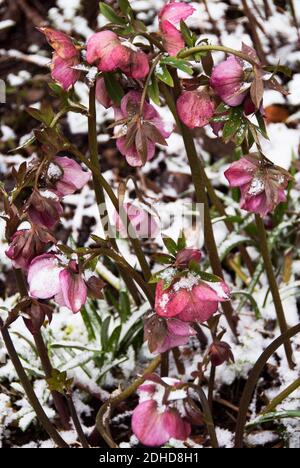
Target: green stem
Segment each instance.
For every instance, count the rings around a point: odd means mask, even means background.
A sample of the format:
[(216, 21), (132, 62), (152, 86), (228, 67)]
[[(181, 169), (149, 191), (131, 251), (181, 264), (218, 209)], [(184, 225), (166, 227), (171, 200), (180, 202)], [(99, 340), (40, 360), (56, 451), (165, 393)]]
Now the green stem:
[[(277, 283), (270, 255), (266, 232), (262, 218), (258, 215), (256, 215), (256, 223), (259, 237), (260, 247), (261, 253), (263, 258), (266, 271), (273, 300), (279, 325), (282, 334), (288, 331), (288, 328), (285, 316)], [(288, 337), (284, 343), (285, 352), (288, 363), (290, 368), (293, 369), (295, 365), (293, 361), (293, 353), (291, 343)]]
[(1, 333), (2, 337), (10, 358), (13, 364), (20, 381), (24, 389), (26, 395), (31, 405), (36, 413), (38, 420), (42, 425), (45, 430), (59, 448), (69, 448), (68, 444), (64, 441), (51, 423), (43, 409), (25, 372), (14, 346), (7, 328), (3, 328), (3, 323), (0, 318), (0, 325)]
[(217, 45), (202, 45), (200, 46), (196, 46), (183, 51), (178, 54), (178, 57), (183, 59), (191, 56), (198, 53), (209, 51), (220, 51), (229, 54), (234, 55), (249, 63), (253, 66), (255, 66), (260, 65), (250, 57), (242, 52), (238, 51), (234, 49), (223, 46)]
[[(205, 171), (198, 158), (193, 137), (189, 129), (184, 125), (179, 120), (174, 99), (165, 85), (163, 85), (162, 88), (166, 102), (174, 116), (183, 138), (189, 163), (191, 170), (193, 182), (195, 188), (196, 200), (198, 204), (202, 204), (204, 207), (204, 228), (205, 244), (209, 257), (213, 272), (216, 275), (223, 278), (223, 271), (214, 236), (210, 213), (209, 206), (205, 189)], [(228, 323), (234, 335), (236, 336), (236, 327), (233, 318), (233, 310), (230, 302), (223, 302), (222, 307)]]
[(117, 444), (116, 444), (112, 438), (109, 427), (109, 420), (113, 411), (115, 407), (130, 396), (137, 390), (139, 386), (143, 384), (149, 374), (153, 373), (160, 363), (161, 361), (161, 356), (157, 356), (151, 363), (144, 372), (142, 376), (138, 378), (129, 386), (123, 391), (115, 397), (108, 399), (101, 407), (97, 415), (96, 420), (96, 426), (100, 434), (106, 442), (110, 448), (118, 448)]
[(263, 411), (262, 414), (263, 415), (274, 411), (279, 404), (288, 397), (290, 396), (290, 394), (297, 390), (300, 386), (300, 378), (298, 378), (291, 384), (285, 389), (276, 396), (267, 406)]
[(108, 195), (113, 205), (120, 217), (124, 225), (124, 226), (128, 226), (128, 236), (130, 240), (136, 255), (141, 267), (145, 280), (148, 281), (151, 276), (151, 271), (145, 256), (138, 239), (134, 237), (130, 234), (133, 229), (127, 214), (122, 206), (120, 206), (119, 201), (114, 192), (110, 184), (106, 180), (101, 173), (98, 167), (89, 160), (73, 145), (67, 142), (64, 148), (69, 150), (73, 154), (91, 170), (98, 184), (100, 184)]
[[(34, 339), (37, 351), (40, 358), (45, 375), (46, 379), (51, 377), (53, 368), (49, 358), (47, 349), (40, 331), (34, 334)], [(70, 425), (69, 420), (70, 419), (66, 405), (62, 395), (55, 391), (51, 391), (52, 396), (54, 405), (59, 415), (62, 425), (66, 430), (70, 429)], [(23, 273), (19, 268), (14, 270), (19, 291), (22, 298), (28, 296), (27, 286), (25, 280)]]
[[(95, 84), (90, 88), (89, 97), (89, 106), (88, 129), (88, 133), (90, 156), (91, 163), (97, 168), (97, 172), (101, 174), (101, 167), (98, 155), (97, 128), (96, 119), (96, 86)], [(92, 171), (93, 177), (93, 184), (101, 222), (105, 236), (108, 237), (115, 250), (119, 250), (117, 244), (112, 234), (112, 230), (108, 215), (103, 185), (99, 184), (96, 174)], [(137, 304), (139, 306), (139, 295), (137, 290), (130, 277), (127, 276), (121, 268), (120, 272), (129, 291)]]
[(79, 440), (81, 443), (83, 448), (90, 448), (84, 433), (80, 422), (78, 416), (77, 412), (75, 408), (73, 400), (71, 394), (67, 395), (67, 400), (70, 412)]

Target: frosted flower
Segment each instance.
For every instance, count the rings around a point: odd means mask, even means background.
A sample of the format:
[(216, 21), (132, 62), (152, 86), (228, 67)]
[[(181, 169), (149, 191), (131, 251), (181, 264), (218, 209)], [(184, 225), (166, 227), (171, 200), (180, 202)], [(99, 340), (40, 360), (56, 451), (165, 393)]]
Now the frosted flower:
[(66, 157), (57, 156), (49, 166), (47, 174), (47, 178), (52, 185), (51, 189), (58, 197), (62, 197), (71, 194), (83, 188), (87, 184), (90, 179), (90, 173), (84, 171), (81, 167), (77, 162), (70, 158)]
[[(182, 390), (176, 389), (180, 384), (179, 380), (167, 378), (160, 379), (159, 377), (154, 375), (152, 380), (147, 381), (139, 387), (140, 402), (133, 412), (132, 419), (132, 431), (142, 444), (152, 447), (164, 445), (170, 438), (181, 440), (185, 440), (191, 434), (191, 426), (185, 416), (183, 401), (187, 396), (186, 391)], [(165, 398), (166, 390), (170, 391)]]
[(263, 217), (274, 210), (279, 203), (286, 201), (286, 196), (284, 191), (287, 187), (288, 183), (291, 179), (290, 174), (282, 168), (274, 165), (271, 162), (261, 159), (257, 153), (253, 153), (235, 162), (225, 171), (225, 175), (231, 187), (239, 187), (241, 191), (241, 207), (247, 211), (261, 215)]
[(45, 228), (49, 229), (53, 229), (58, 222), (63, 213), (63, 209), (60, 203), (57, 195), (52, 192), (48, 191), (40, 191), (34, 190), (30, 197), (28, 201), (28, 205), (27, 212), (31, 222)]
[(160, 281), (157, 285), (156, 292), (155, 307), (156, 313), (162, 317), (175, 317), (180, 320), (187, 322), (205, 322), (218, 310), (219, 302), (229, 301), (230, 297), (229, 289), (224, 281), (216, 282), (207, 282), (195, 275), (190, 273), (172, 284), (168, 289), (164, 289), (164, 282)]
[(48, 253), (35, 258), (31, 263), (28, 272), (29, 295), (34, 298), (45, 299), (55, 298), (55, 300), (59, 305), (68, 307), (74, 313), (78, 313), (87, 300), (87, 287), (84, 279), (82, 275), (79, 271), (75, 261), (70, 261), (67, 267), (61, 266), (58, 259), (55, 254)]

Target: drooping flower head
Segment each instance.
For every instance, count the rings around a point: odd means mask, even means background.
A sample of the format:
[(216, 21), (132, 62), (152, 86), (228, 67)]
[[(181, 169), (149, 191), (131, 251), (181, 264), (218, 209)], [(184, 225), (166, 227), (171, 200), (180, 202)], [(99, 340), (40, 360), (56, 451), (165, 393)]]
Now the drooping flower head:
[[(134, 232), (130, 232), (132, 238), (133, 237), (144, 238), (149, 239), (153, 238), (157, 235), (158, 231), (158, 226), (153, 216), (149, 212), (142, 209), (138, 207), (131, 203), (124, 203), (123, 207), (128, 217)], [(117, 230), (124, 238), (128, 236), (126, 227), (124, 225), (118, 213), (115, 211), (114, 216), (115, 225)]]
[(119, 69), (129, 77), (136, 79), (142, 79), (146, 77), (149, 71), (149, 64), (147, 56), (145, 53), (131, 44), (127, 43), (122, 43), (116, 33), (106, 30), (94, 34), (90, 37), (87, 43), (87, 62), (90, 64), (94, 64), (98, 67), (99, 71), (108, 72), (115, 71)]
[(34, 224), (30, 229), (23, 229), (16, 231), (6, 252), (7, 257), (11, 259), (14, 267), (27, 270), (33, 258), (43, 253), (50, 244), (55, 244), (56, 240), (54, 236), (45, 229)]
[(112, 99), (110, 97), (106, 87), (104, 78), (98, 78), (96, 82), (96, 98), (99, 103), (104, 107), (107, 109), (111, 107), (112, 107), (113, 103)]
[(223, 341), (215, 340), (210, 346), (208, 351), (208, 355), (210, 356), (211, 363), (215, 366), (219, 366), (223, 364), (223, 363), (227, 361), (230, 361), (234, 362), (234, 357), (231, 348), (229, 344)]
[(161, 33), (163, 37), (164, 42), (164, 46), (168, 53), (172, 56), (176, 56), (180, 50), (184, 48), (185, 44), (184, 40), (180, 31), (175, 26), (180, 23), (181, 20), (185, 20), (192, 15), (195, 10), (192, 6), (184, 2), (179, 2), (171, 1), (164, 6), (161, 10), (159, 14), (159, 25)]
[(222, 100), (226, 104), (233, 107), (240, 105), (244, 100), (247, 94), (248, 90), (243, 91), (244, 78), (245, 78), (242, 60), (234, 56), (230, 56), (224, 61), (215, 66), (211, 75), (210, 84), (216, 93)]
[(70, 261), (66, 268), (60, 263), (59, 259), (56, 255), (49, 253), (35, 258), (31, 263), (28, 272), (28, 276), (29, 292), (31, 297), (42, 299), (47, 299), (54, 298), (57, 303), (70, 309), (74, 313), (78, 313), (87, 300), (87, 286), (82, 274), (78, 271), (78, 266), (75, 261)]
[(214, 98), (204, 91), (196, 90), (194, 91), (186, 91), (181, 94), (177, 101), (177, 109), (179, 117), (184, 124), (189, 128), (199, 128), (203, 127), (209, 123), (214, 114), (216, 107)]
[(62, 197), (73, 193), (82, 188), (87, 184), (91, 177), (90, 173), (83, 171), (81, 167), (77, 162), (70, 158), (66, 157), (56, 156), (49, 166), (47, 173), (47, 181), (52, 185), (51, 190), (53, 192), (59, 197)]
[(140, 398), (138, 406), (135, 409), (132, 416), (132, 431), (143, 445), (154, 447), (163, 445), (171, 438), (179, 440), (184, 440), (191, 434), (191, 426), (184, 415), (186, 414), (183, 402), (187, 396), (186, 390), (179, 390), (180, 383), (177, 379), (165, 378), (161, 379), (157, 376), (153, 376), (153, 380), (147, 381), (139, 387), (139, 394)]
[(131, 91), (122, 98), (120, 107), (115, 108), (115, 118), (116, 122), (121, 121), (120, 126), (115, 127), (115, 136), (117, 139), (117, 147), (121, 153), (126, 157), (128, 164), (134, 167), (142, 166), (147, 160), (151, 160), (154, 156), (156, 143), (167, 145), (165, 138), (169, 137), (171, 132), (166, 130), (164, 123), (158, 113), (152, 105), (147, 102), (144, 103), (142, 117), (140, 114), (141, 93), (137, 91)]
[(59, 201), (58, 197), (55, 193), (48, 190), (42, 191), (34, 190), (30, 197), (28, 201), (28, 207), (27, 212), (30, 219), (32, 223), (36, 224), (48, 229), (53, 229), (58, 222), (63, 213), (63, 209)]
[(193, 337), (196, 333), (194, 329), (187, 322), (183, 322), (175, 318), (163, 318), (152, 312), (146, 316), (144, 324), (144, 333), (145, 341), (148, 341), (149, 350), (153, 353), (162, 353), (175, 347), (187, 344), (191, 335)]
[(186, 322), (205, 322), (218, 310), (219, 302), (230, 301), (230, 294), (229, 289), (225, 282), (221, 280), (218, 282), (208, 282), (203, 280), (193, 272), (189, 272), (184, 276), (178, 278), (172, 283), (170, 287), (166, 288), (163, 279), (158, 282), (156, 290), (155, 309), (158, 315), (169, 318), (173, 317)]
[(259, 153), (253, 153), (235, 162), (225, 171), (225, 175), (231, 187), (239, 187), (241, 191), (241, 208), (260, 215), (263, 217), (274, 210), (279, 203), (286, 201), (286, 196), (284, 190), (286, 189), (291, 178), (290, 174), (282, 168), (274, 165), (265, 159), (261, 159)]
[(69, 36), (59, 31), (49, 28), (44, 27), (39, 29), (45, 36), (50, 45), (54, 50), (51, 67), (51, 75), (54, 80), (60, 83), (63, 88), (67, 90), (76, 83), (80, 77), (80, 71), (74, 69), (80, 62), (80, 51)]

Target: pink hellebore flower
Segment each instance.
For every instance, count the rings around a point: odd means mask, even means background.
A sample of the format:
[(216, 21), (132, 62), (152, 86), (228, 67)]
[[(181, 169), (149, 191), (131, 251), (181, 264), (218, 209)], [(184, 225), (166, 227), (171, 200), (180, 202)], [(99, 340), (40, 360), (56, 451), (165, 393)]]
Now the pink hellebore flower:
[(38, 226), (34, 226), (30, 229), (24, 229), (16, 231), (6, 252), (7, 257), (11, 259), (14, 267), (27, 270), (34, 257), (44, 252), (51, 243), (56, 244), (56, 239), (46, 230)]
[(210, 85), (221, 99), (228, 105), (233, 107), (238, 106), (243, 102), (249, 90), (242, 91), (244, 80), (244, 72), (242, 62), (240, 59), (234, 56), (230, 56), (229, 58), (214, 67), (210, 81)]
[(217, 310), (220, 302), (228, 301), (230, 298), (230, 292), (228, 287), (224, 281), (216, 282), (205, 282), (192, 273), (188, 273), (188, 275), (181, 278), (170, 286), (168, 289), (164, 289), (164, 282), (162, 279), (157, 285), (156, 292), (155, 307), (156, 313), (161, 316), (168, 318), (175, 317), (180, 320), (187, 322), (206, 322)]
[(190, 337), (196, 334), (195, 330), (186, 322), (183, 322), (175, 318), (171, 318), (167, 319), (160, 317), (155, 313), (151, 313), (145, 320), (144, 331), (145, 340), (148, 341), (149, 350), (153, 353), (162, 353), (175, 347), (187, 344)]
[[(131, 138), (130, 132), (137, 132), (137, 121), (134, 119), (138, 116), (141, 97), (141, 93), (137, 91), (131, 91), (122, 98), (120, 107), (115, 109), (115, 121), (122, 121), (127, 119), (128, 123), (115, 128), (115, 136), (117, 139), (117, 147), (121, 154), (125, 155), (128, 164), (134, 167), (139, 167), (143, 165), (143, 162), (137, 147), (138, 143), (137, 138)], [(147, 102), (144, 103), (142, 121), (143, 119), (142, 130), (146, 140), (147, 160), (151, 160), (154, 156), (155, 152), (155, 143), (167, 144), (163, 140), (169, 137), (171, 132), (166, 130), (164, 123), (158, 113), (152, 105)]]
[(177, 101), (177, 109), (179, 117), (184, 124), (189, 128), (200, 128), (208, 124), (213, 116), (216, 108), (215, 100), (207, 93), (208, 92), (195, 90), (196, 91), (187, 91), (183, 92)]
[(82, 188), (87, 184), (90, 179), (90, 173), (83, 171), (81, 167), (77, 162), (70, 158), (58, 156), (54, 158), (53, 162), (50, 163), (47, 174), (47, 178), (54, 187), (50, 189), (59, 197), (62, 197), (73, 193)]
[(87, 287), (85, 281), (79, 272), (78, 267), (75, 261), (70, 260), (68, 267), (61, 266), (56, 255), (49, 253), (35, 258), (31, 263), (28, 272), (28, 280), (30, 296), (35, 298), (44, 299), (54, 298), (57, 303), (70, 309), (74, 313), (78, 313), (87, 300)]
[(195, 10), (192, 6), (184, 2), (176, 2), (172, 1), (164, 6), (161, 10), (159, 14), (159, 20), (160, 30), (162, 34), (165, 48), (171, 56), (176, 56), (180, 50), (184, 48), (185, 44), (184, 40), (181, 33), (175, 26), (175, 25), (179, 24), (181, 20), (185, 20), (192, 15)]
[(253, 153), (235, 162), (225, 171), (225, 175), (231, 187), (239, 187), (241, 191), (241, 209), (261, 215), (263, 217), (273, 210), (280, 203), (286, 201), (286, 196), (284, 191), (287, 187), (291, 177), (289, 173), (283, 169), (265, 160), (261, 160), (257, 153)]
[[(185, 397), (184, 390), (176, 393), (176, 385), (180, 384), (179, 380), (167, 378), (162, 378), (162, 384), (150, 381), (146, 381), (139, 389), (140, 401), (138, 405), (135, 409), (132, 416), (132, 430), (135, 435), (143, 445), (152, 447), (164, 445), (171, 437), (178, 440), (185, 440), (191, 434), (191, 425), (182, 414), (184, 411), (182, 401)], [(169, 387), (170, 392), (166, 400), (164, 397), (164, 389)]]
[(30, 219), (33, 223), (39, 225), (48, 229), (53, 229), (58, 222), (63, 213), (63, 209), (56, 194), (48, 190), (44, 191), (40, 191), (34, 190), (30, 197), (28, 201), (28, 208), (27, 212)]
[(146, 77), (149, 72), (149, 62), (146, 54), (142, 51), (130, 44), (122, 43), (116, 34), (111, 31), (106, 30), (94, 34), (90, 37), (87, 43), (87, 62), (90, 64), (96, 64), (99, 70), (105, 72), (111, 72), (119, 69), (129, 77), (136, 79), (142, 79)]
[(80, 62), (80, 52), (70, 37), (62, 32), (49, 28), (38, 28), (46, 37), (47, 40), (51, 46), (55, 51), (53, 55), (51, 69), (52, 70), (51, 75), (54, 80), (60, 83), (63, 88), (67, 90), (76, 83), (80, 77), (80, 71), (74, 69), (73, 67), (77, 66)]
[[(139, 238), (154, 238), (158, 231), (158, 226), (153, 216), (148, 212), (142, 209), (137, 207), (131, 203), (124, 203), (123, 207), (128, 217), (133, 228), (134, 232), (130, 232), (132, 238), (135, 234)], [(124, 226), (118, 213), (115, 211), (114, 217), (115, 225), (118, 232), (125, 238), (128, 237), (127, 230)]]

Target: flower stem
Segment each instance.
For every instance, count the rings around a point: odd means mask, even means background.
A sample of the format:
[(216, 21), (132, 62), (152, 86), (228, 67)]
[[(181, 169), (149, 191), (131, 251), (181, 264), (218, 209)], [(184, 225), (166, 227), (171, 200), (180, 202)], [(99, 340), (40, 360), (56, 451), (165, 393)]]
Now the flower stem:
[(25, 372), (14, 346), (7, 328), (3, 328), (3, 323), (0, 318), (0, 326), (2, 337), (11, 360), (28, 399), (31, 405), (36, 413), (38, 420), (42, 425), (45, 430), (59, 448), (69, 448), (68, 444), (65, 442), (51, 423), (43, 409)]
[(178, 57), (183, 59), (191, 56), (195, 54), (207, 51), (220, 51), (225, 53), (234, 55), (240, 58), (245, 61), (249, 62), (252, 66), (258, 66), (259, 64), (250, 57), (242, 52), (238, 51), (234, 49), (219, 45), (200, 45), (202, 46), (197, 46), (184, 50), (178, 54)]
[[(271, 292), (273, 299), (277, 317), (280, 329), (282, 334), (288, 331), (288, 328), (285, 316), (277, 283), (270, 255), (266, 232), (262, 218), (258, 215), (256, 215), (256, 223), (259, 237), (261, 253), (263, 258)], [(287, 338), (284, 342), (285, 353), (290, 368), (293, 369), (295, 365), (293, 361), (293, 353), (291, 344), (290, 339)]]
[[(202, 204), (204, 207), (204, 230), (205, 244), (209, 257), (213, 272), (216, 275), (223, 278), (223, 271), (214, 236), (208, 201), (205, 189), (205, 171), (201, 163), (199, 162), (196, 149), (192, 135), (190, 131), (185, 125), (181, 123), (178, 117), (175, 102), (173, 97), (165, 86), (162, 86), (166, 102), (174, 116), (176, 116), (176, 121), (183, 138), (185, 147), (191, 170), (193, 182), (195, 188), (196, 200), (198, 204)], [(233, 310), (230, 302), (225, 302), (221, 304), (228, 323), (234, 335), (236, 336), (236, 327), (233, 318)]]
[(80, 422), (78, 416), (77, 412), (75, 408), (73, 400), (71, 394), (67, 395), (67, 399), (68, 405), (70, 412), (79, 440), (81, 443), (83, 448), (90, 448), (90, 447), (84, 433)]
[[(90, 160), (97, 169), (97, 172), (101, 173), (101, 167), (98, 155), (97, 128), (96, 121), (96, 87), (95, 84), (90, 88), (89, 97), (89, 106), (88, 129), (90, 156)], [(103, 185), (99, 183), (97, 176), (92, 170), (93, 176), (93, 182), (96, 199), (98, 205), (101, 222), (105, 234), (109, 239), (115, 250), (119, 250), (114, 236), (112, 234), (112, 230), (109, 219), (107, 209)], [(120, 267), (120, 272), (128, 289), (138, 306), (140, 304), (138, 291), (130, 277)]]
[[(34, 334), (34, 339), (37, 351), (40, 358), (45, 375), (46, 379), (51, 377), (53, 368), (50, 360), (48, 354), (48, 352), (41, 333), (40, 331)], [(54, 405), (59, 415), (62, 426), (66, 430), (70, 429), (70, 422), (69, 424), (70, 417), (63, 397), (60, 393), (55, 391), (51, 391), (52, 396)], [(23, 273), (20, 269), (15, 269), (15, 275), (18, 287), (21, 297), (25, 297), (28, 296), (27, 286), (25, 280)]]
[(159, 355), (154, 359), (146, 369), (141, 377), (138, 378), (130, 385), (124, 390), (115, 397), (109, 399), (103, 404), (98, 412), (96, 419), (96, 426), (100, 434), (106, 442), (110, 448), (118, 448), (117, 444), (116, 444), (112, 438), (109, 427), (109, 420), (111, 416), (113, 409), (120, 403), (126, 399), (137, 390), (140, 385), (146, 380), (148, 375), (155, 371), (161, 361), (161, 356)]

